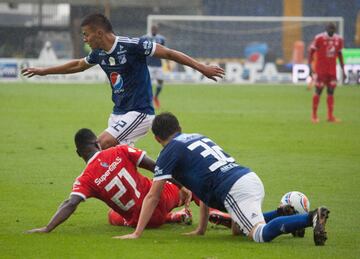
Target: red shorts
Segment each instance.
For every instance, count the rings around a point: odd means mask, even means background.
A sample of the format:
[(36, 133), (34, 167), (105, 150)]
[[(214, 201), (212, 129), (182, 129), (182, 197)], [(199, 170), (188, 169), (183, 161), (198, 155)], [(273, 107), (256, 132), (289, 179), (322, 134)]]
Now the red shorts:
[(315, 86), (319, 88), (322, 88), (326, 86), (328, 87), (335, 88), (337, 84), (337, 80), (336, 75), (330, 74), (317, 74)]
[[(148, 224), (147, 223), (147, 228), (154, 228), (158, 227), (162, 225), (166, 222), (167, 214), (174, 208), (178, 207), (179, 197), (179, 190), (177, 186), (171, 183), (166, 182), (163, 189), (159, 203), (155, 209), (153, 214)], [(109, 223), (113, 225), (124, 226), (136, 227), (140, 215), (133, 215), (131, 220), (127, 221), (118, 213), (111, 209), (108, 214)]]

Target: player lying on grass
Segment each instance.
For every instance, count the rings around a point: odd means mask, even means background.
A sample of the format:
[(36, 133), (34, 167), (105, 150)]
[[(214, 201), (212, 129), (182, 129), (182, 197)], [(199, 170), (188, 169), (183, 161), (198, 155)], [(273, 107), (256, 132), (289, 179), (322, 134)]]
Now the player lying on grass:
[[(89, 198), (93, 197), (101, 200), (107, 204), (114, 212), (109, 212), (109, 222), (115, 225), (122, 225), (135, 227), (138, 221), (143, 200), (152, 185), (152, 181), (137, 171), (137, 166), (152, 171), (154, 170), (155, 162), (145, 155), (144, 151), (124, 145), (121, 145), (101, 151), (100, 146), (97, 141), (95, 134), (90, 129), (80, 129), (75, 136), (75, 142), (78, 154), (87, 163), (86, 167), (80, 176), (76, 179), (71, 192), (70, 198), (62, 203), (50, 221), (45, 227), (29, 230), (28, 233), (41, 232), (45, 233), (50, 232), (70, 217), (74, 212), (79, 204)], [(191, 215), (186, 211), (181, 211), (177, 213), (171, 213), (171, 210), (184, 204), (185, 200), (189, 204), (192, 195), (183, 187), (179, 193), (179, 188), (174, 184), (167, 182), (164, 187), (164, 191), (161, 196), (160, 201), (146, 227), (158, 227), (166, 222), (179, 222), (181, 218), (191, 223)]]
[(37, 75), (42, 76), (52, 74), (65, 74), (82, 72), (98, 64), (106, 74), (109, 80), (112, 93), (112, 100), (114, 104), (113, 110), (109, 117), (108, 126), (100, 135), (98, 139), (102, 149), (121, 144), (133, 145), (135, 141), (146, 135), (151, 126), (152, 121), (154, 117), (154, 110), (152, 102), (152, 94), (151, 81), (146, 61), (146, 56), (153, 56), (162, 59), (172, 60), (176, 62), (190, 67), (198, 71), (210, 79), (215, 80), (224, 76), (224, 70), (217, 66), (203, 64), (181, 52), (167, 48), (161, 45), (144, 38), (131, 38), (115, 35), (110, 21), (103, 14), (92, 14), (85, 17), (81, 23), (81, 27), (83, 34), (83, 39), (93, 50), (86, 58), (76, 59), (62, 65), (44, 68), (39, 68), (33, 67), (22, 69), (22, 75), (30, 77)]
[[(164, 147), (156, 162), (155, 172), (152, 185), (144, 200), (136, 230), (131, 234), (120, 236), (115, 238), (130, 239), (139, 238), (142, 234), (161, 198), (162, 193), (167, 180), (173, 178), (190, 190), (200, 199), (200, 216), (198, 229), (187, 234), (192, 235), (205, 235), (209, 214), (209, 207), (228, 212), (233, 220), (237, 223), (241, 231), (256, 242), (268, 242), (282, 234), (313, 226), (315, 245), (324, 245), (327, 238), (325, 227), (329, 212), (325, 207), (321, 207), (309, 213), (296, 215), (277, 217), (266, 223), (261, 208), (264, 195), (264, 187), (259, 177), (250, 169), (237, 164), (234, 159), (226, 153), (210, 139), (199, 134), (189, 134), (181, 133), (181, 128), (176, 117), (170, 113), (163, 113), (156, 116), (151, 127), (156, 139)], [(234, 224), (233, 232), (238, 234), (238, 230)]]

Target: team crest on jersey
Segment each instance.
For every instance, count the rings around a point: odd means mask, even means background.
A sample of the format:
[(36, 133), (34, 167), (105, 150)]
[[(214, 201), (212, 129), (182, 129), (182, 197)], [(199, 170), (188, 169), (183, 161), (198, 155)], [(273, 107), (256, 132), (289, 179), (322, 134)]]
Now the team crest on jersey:
[(113, 57), (109, 57), (109, 62), (110, 66), (116, 65), (115, 64), (115, 58)]
[(100, 165), (105, 168), (108, 168), (109, 166), (109, 164), (105, 162), (100, 162)]
[(123, 88), (123, 80), (121, 76), (121, 75), (116, 72), (112, 72), (110, 75), (110, 79), (113, 90), (115, 94), (118, 94), (123, 91), (122, 86)]
[(121, 55), (118, 57), (120, 65), (121, 64), (125, 64), (127, 61), (125, 54)]

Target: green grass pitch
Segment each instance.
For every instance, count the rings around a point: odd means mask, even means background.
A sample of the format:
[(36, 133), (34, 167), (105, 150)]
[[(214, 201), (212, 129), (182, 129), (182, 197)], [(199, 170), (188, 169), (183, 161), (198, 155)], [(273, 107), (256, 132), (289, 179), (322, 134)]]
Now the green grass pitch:
[[(147, 230), (140, 240), (113, 240), (111, 236), (131, 233), (131, 228), (109, 226), (107, 222), (107, 207), (99, 201), (93, 199), (81, 204), (76, 212), (69, 220), (49, 234), (24, 234), (25, 230), (45, 225), (63, 200), (68, 197), (74, 180), (84, 168), (84, 162), (76, 155), (73, 142), (73, 135), (79, 128), (88, 127), (99, 133), (106, 127), (108, 116), (112, 107), (108, 85), (56, 84), (1, 84), (0, 85), (0, 130), (1, 135), (0, 160), (0, 258), (318, 258), (360, 258), (359, 194), (360, 174), (360, 87), (339, 87), (336, 92), (335, 114), (342, 119), (342, 123), (330, 124), (326, 122), (326, 95), (322, 96), (320, 106), (320, 123), (314, 126), (310, 121), (311, 93), (302, 86), (282, 85), (188, 85), (166, 86), (161, 96), (162, 111), (170, 111), (178, 116), (184, 132), (199, 132), (212, 138), (240, 163), (253, 169), (262, 179), (266, 189), (263, 211), (274, 209), (285, 192), (296, 190), (304, 192), (310, 199), (312, 208), (325, 204), (331, 211), (327, 227), (329, 239), (324, 247), (315, 247), (313, 243), (312, 230), (307, 228), (305, 238), (301, 239), (286, 235), (277, 238), (270, 243), (258, 244), (241, 237), (233, 237), (227, 229), (210, 227), (205, 236), (194, 237), (182, 236), (181, 233), (193, 230), (194, 226), (164, 225), (159, 229)], [(150, 133), (136, 144), (146, 151), (155, 159), (161, 148)], [(193, 206), (194, 222), (195, 227), (198, 220), (198, 209)]]

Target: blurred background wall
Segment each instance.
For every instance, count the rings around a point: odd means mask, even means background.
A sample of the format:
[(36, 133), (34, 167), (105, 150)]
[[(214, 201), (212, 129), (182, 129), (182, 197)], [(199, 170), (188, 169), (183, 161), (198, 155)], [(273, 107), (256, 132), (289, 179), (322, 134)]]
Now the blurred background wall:
[[(84, 46), (79, 26), (83, 17), (87, 14), (94, 12), (103, 12), (110, 18), (116, 34), (126, 36), (137, 37), (146, 33), (147, 16), (151, 14), (172, 15), (248, 16), (301, 16), (322, 17), (339, 16), (344, 18), (344, 29), (345, 47), (354, 48), (360, 45), (360, 31), (359, 18), (360, 0), (259, 0), (255, 1), (247, 0), (179, 0), (175, 1), (167, 0), (130, 0), (108, 1), (92, 0), (88, 1), (76, 0), (70, 3), (54, 0), (22, 1), (10, 1), (0, 2), (0, 57), (37, 58), (46, 41), (50, 41), (58, 58), (77, 58), (86, 55), (89, 50)], [(241, 58), (246, 55), (245, 49), (251, 41), (266, 45), (268, 58), (272, 60), (281, 59), (287, 62), (292, 58), (295, 41), (300, 40), (307, 46), (315, 34), (324, 30), (323, 24), (317, 27), (300, 29), (293, 29), (290, 25), (287, 30), (283, 24), (264, 23), (258, 24), (208, 24), (197, 30), (195, 22), (189, 25), (192, 29), (187, 31), (175, 30), (174, 25), (169, 27), (164, 26), (160, 32), (168, 37), (168, 46), (176, 48), (199, 58)], [(226, 41), (234, 43), (226, 47), (222, 44), (216, 45), (217, 40), (221, 38)], [(212, 43), (205, 46), (201, 46), (200, 36), (207, 42)], [(276, 33), (276, 27), (281, 27), (281, 32)], [(260, 29), (260, 33), (254, 33)]]

